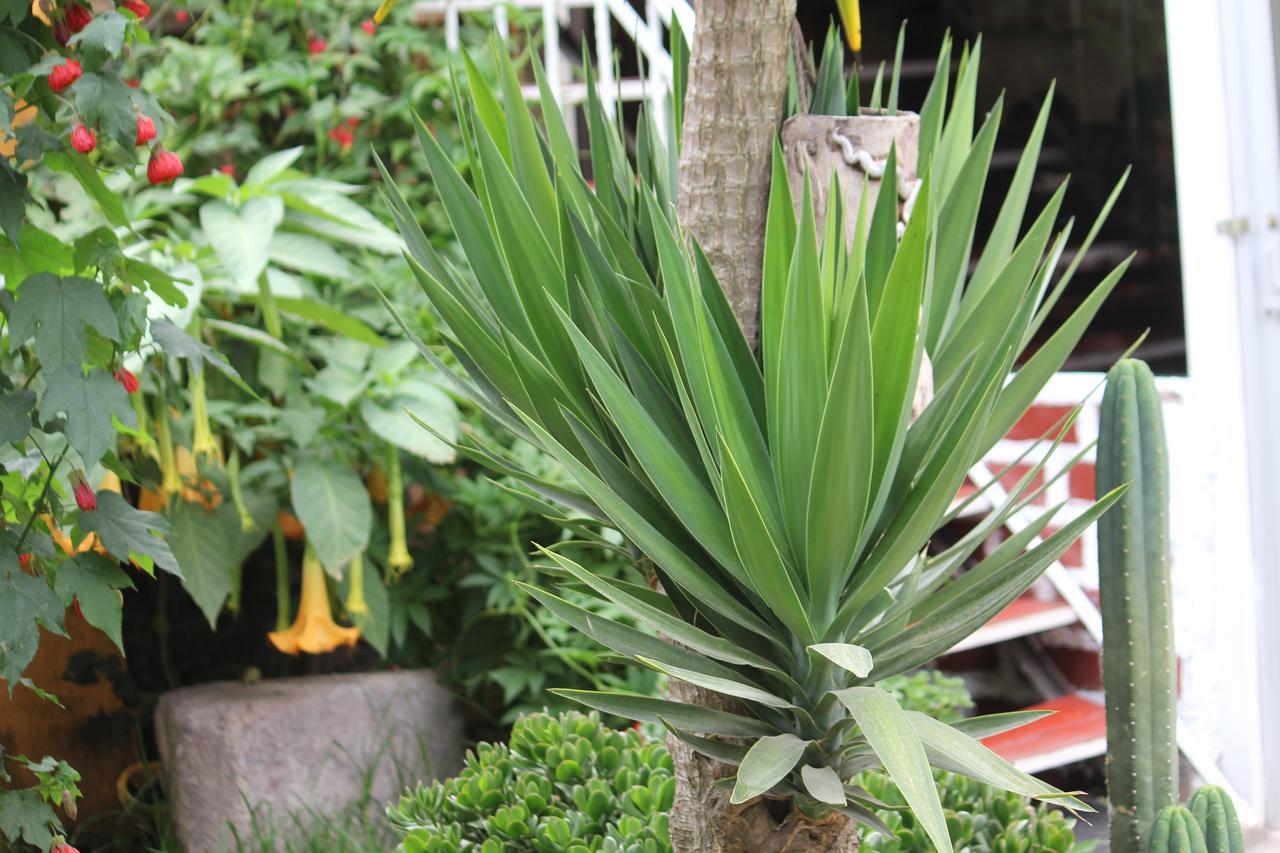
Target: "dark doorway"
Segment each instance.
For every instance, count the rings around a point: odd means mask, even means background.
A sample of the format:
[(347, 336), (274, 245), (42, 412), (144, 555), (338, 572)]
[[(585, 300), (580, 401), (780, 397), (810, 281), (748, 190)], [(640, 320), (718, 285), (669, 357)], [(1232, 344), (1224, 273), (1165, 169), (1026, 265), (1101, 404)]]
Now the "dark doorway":
[[(1062, 320), (1116, 262), (1136, 252), (1133, 264), (1066, 366), (1074, 370), (1104, 370), (1148, 328), (1151, 332), (1138, 353), (1160, 373), (1185, 374), (1185, 346), (1163, 4), (1160, 0), (892, 0), (862, 3), (863, 29), (862, 75), (869, 82), (881, 60), (891, 63), (900, 21), (908, 20), (902, 79), (902, 104), (919, 107), (931, 79), (938, 48), (948, 28), (958, 45), (982, 36), (983, 50), (978, 102), (984, 108), (1005, 91), (1005, 113), (993, 165), (994, 182), (984, 196), (982, 217), (987, 227), (993, 220), (1024, 141), (1050, 83), (1056, 79), (1057, 87), (1030, 212), (1045, 202), (1064, 176), (1072, 175), (1063, 216), (1077, 216), (1072, 242), (1081, 240), (1126, 166), (1134, 168), (1125, 190), (1079, 273), (1054, 312)], [(835, 10), (835, 2), (801, 3), (799, 15), (809, 39), (821, 39)]]

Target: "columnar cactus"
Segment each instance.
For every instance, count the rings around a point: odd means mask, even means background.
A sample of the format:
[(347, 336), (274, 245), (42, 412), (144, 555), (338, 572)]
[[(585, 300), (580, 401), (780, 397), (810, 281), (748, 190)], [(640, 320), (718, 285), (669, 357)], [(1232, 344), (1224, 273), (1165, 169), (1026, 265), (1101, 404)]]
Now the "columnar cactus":
[(1193, 814), (1186, 808), (1179, 806), (1167, 806), (1159, 812), (1150, 833), (1149, 853), (1207, 853), (1206, 843), (1202, 832)]
[(1243, 832), (1230, 796), (1219, 786), (1203, 786), (1193, 794), (1188, 805), (1204, 835), (1207, 849), (1210, 853), (1245, 853)]
[(1175, 676), (1170, 580), (1167, 449), (1159, 396), (1150, 369), (1142, 361), (1127, 359), (1117, 363), (1109, 373), (1102, 408), (1097, 460), (1097, 486), (1100, 495), (1125, 482), (1133, 485), (1098, 523), (1100, 592), (1103, 623), (1103, 663), (1107, 710), (1107, 774), (1111, 815), (1110, 834), (1113, 853), (1139, 853), (1146, 848), (1146, 837), (1160, 809), (1178, 802), (1178, 752), (1176, 743)]

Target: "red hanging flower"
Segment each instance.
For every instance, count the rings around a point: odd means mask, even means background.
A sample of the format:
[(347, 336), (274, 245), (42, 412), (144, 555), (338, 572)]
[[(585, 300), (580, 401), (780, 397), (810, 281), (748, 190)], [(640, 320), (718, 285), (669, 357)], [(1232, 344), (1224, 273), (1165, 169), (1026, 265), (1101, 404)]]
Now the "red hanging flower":
[(96, 509), (96, 497), (92, 489), (79, 473), (74, 473), (72, 479), (74, 495), (77, 505), (81, 511), (92, 511)]
[(115, 370), (113, 375), (126, 391), (127, 394), (133, 394), (139, 389), (140, 385), (139, 381), (134, 374), (124, 367), (120, 367)]
[(186, 24), (188, 21), (190, 16), (188, 10), (179, 10), (175, 12), (175, 18), (178, 24)]
[(371, 19), (366, 19), (361, 25), (364, 32), (370, 36), (374, 36), (376, 32), (377, 26), (375, 22)]
[(70, 141), (73, 148), (78, 152), (86, 154), (94, 150), (96, 146), (96, 137), (93, 131), (89, 128), (82, 124), (76, 124), (73, 128), (70, 134)]
[(66, 45), (71, 36), (79, 32), (93, 19), (93, 15), (87, 7), (79, 4), (72, 4), (67, 8), (62, 17), (54, 27), (55, 39), (62, 45)]
[(346, 121), (347, 126), (353, 130), (357, 128), (360, 124), (360, 118), (353, 116), (347, 118)]
[(154, 186), (172, 181), (183, 174), (183, 166), (178, 155), (158, 147), (152, 151), (147, 170), (148, 179)]
[(227, 176), (234, 178), (235, 176), (235, 168), (233, 163), (224, 163), (218, 167), (218, 171)]
[(80, 63), (74, 59), (68, 59), (51, 70), (48, 77), (50, 88), (55, 92), (63, 92), (82, 76), (82, 70)]
[(157, 134), (156, 126), (153, 120), (149, 117), (140, 113), (137, 118), (136, 135), (135, 145), (141, 146), (156, 138)]
[(32, 561), (32, 554), (28, 552), (19, 554), (19, 564), (22, 569), (26, 570), (30, 568)]
[(64, 841), (55, 845), (51, 850), (50, 853), (80, 853), (77, 849), (68, 844)]
[(325, 39), (313, 36), (308, 43), (308, 51), (314, 56), (323, 53), (327, 48), (327, 42)]
[(123, 8), (134, 13), (137, 18), (144, 18), (151, 13), (151, 7), (143, 0), (123, 0), (120, 5)]

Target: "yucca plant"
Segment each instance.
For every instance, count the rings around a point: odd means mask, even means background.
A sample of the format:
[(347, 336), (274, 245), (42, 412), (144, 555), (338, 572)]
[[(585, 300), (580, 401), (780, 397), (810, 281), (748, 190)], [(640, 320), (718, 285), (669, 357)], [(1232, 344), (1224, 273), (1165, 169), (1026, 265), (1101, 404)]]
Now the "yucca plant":
[[(419, 140), (468, 266), (458, 266), (432, 248), (388, 175), (387, 198), (406, 240), (408, 261), (447, 330), (444, 339), (467, 375), (457, 377), (458, 390), (493, 419), (560, 461), (578, 488), (547, 482), (495, 446), (464, 436), (459, 449), (495, 472), (527, 482), (526, 498), (550, 514), (584, 516), (619, 532), (652, 573), (653, 587), (601, 577), (549, 548), (552, 577), (618, 606), (646, 630), (601, 618), (546, 589), (530, 590), (545, 606), (619, 655), (727, 698), (730, 710), (620, 693), (563, 691), (563, 695), (599, 710), (663, 725), (698, 751), (735, 767), (732, 802), (785, 797), (811, 821), (841, 814), (876, 826), (871, 797), (848, 781), (862, 770), (883, 768), (939, 850), (952, 849), (930, 768), (955, 772), (1023, 795), (1084, 810), (1084, 803), (1019, 771), (982, 745), (978, 739), (1035, 719), (1036, 713), (998, 714), (947, 724), (904, 710), (874, 682), (924, 664), (973, 632), (1024, 591), (1118, 496), (1118, 488), (1032, 546), (1062, 506), (1051, 507), (982, 560), (971, 560), (991, 532), (1037, 497), (1048, 452), (1037, 454), (1010, 495), (955, 545), (930, 551), (930, 537), (959, 511), (952, 503), (970, 467), (1016, 422), (1072, 349), (1125, 268), (1116, 268), (1032, 354), (1027, 349), (1084, 254), (1057, 276), (1070, 225), (1054, 234), (1062, 187), (1019, 237), (1047, 115), (1046, 101), (991, 232), (978, 239), (974, 226), (1000, 118), (999, 102), (974, 133), (978, 49), (963, 53), (951, 106), (946, 110), (947, 50), (922, 120), (922, 188), (900, 241), (894, 204), (856, 210), (858, 240), (846, 245), (838, 192), (820, 235), (807, 191), (796, 206), (776, 151), (764, 257), (760, 352), (750, 348), (701, 249), (674, 221), (675, 158), (649, 121), (641, 120), (633, 166), (621, 131), (588, 86), (591, 184), (534, 58), (542, 98), (540, 123), (525, 104), (513, 63), (495, 48), (501, 81), (495, 91), (466, 62), (467, 99), (456, 83), (467, 158), (460, 171), (424, 125)], [(920, 366), (927, 352), (938, 391), (916, 417), (911, 410)], [(1074, 413), (1037, 447), (1057, 446)], [(970, 270), (974, 243), (985, 246)]]

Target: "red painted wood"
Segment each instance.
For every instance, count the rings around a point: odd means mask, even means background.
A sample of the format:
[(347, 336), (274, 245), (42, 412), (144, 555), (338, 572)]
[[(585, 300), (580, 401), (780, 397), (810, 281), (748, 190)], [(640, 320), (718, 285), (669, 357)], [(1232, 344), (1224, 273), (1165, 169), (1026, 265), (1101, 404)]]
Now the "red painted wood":
[(1106, 724), (1104, 706), (1079, 694), (1069, 694), (1030, 707), (1024, 710), (1048, 710), (1056, 712), (1031, 724), (987, 738), (982, 742), (1006, 760), (1014, 762), (1048, 752), (1060, 750), (1105, 736)]

